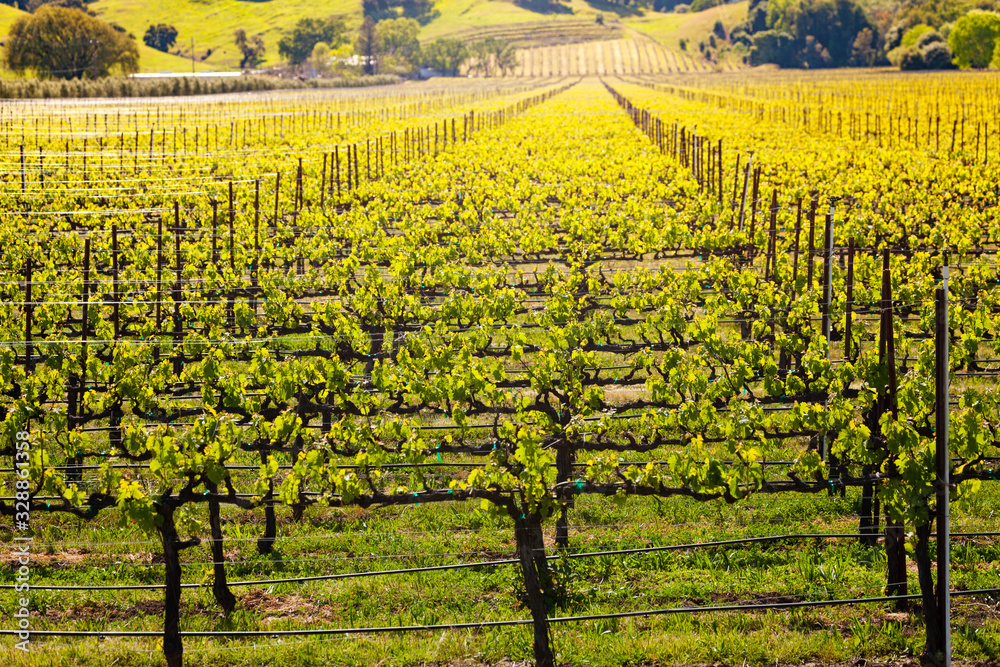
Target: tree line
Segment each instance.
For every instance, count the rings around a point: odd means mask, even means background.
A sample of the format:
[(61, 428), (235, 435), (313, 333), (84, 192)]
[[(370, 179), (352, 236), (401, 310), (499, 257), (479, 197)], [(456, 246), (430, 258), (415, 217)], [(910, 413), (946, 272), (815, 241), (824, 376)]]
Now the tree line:
[(746, 52), (746, 61), (753, 66), (769, 63), (783, 67), (814, 68), (893, 65), (905, 70), (1000, 67), (1000, 0), (930, 0), (920, 3), (903, 3), (893, 9), (869, 8), (857, 0), (750, 0), (746, 19), (731, 30), (730, 38), (734, 44), (742, 44)]

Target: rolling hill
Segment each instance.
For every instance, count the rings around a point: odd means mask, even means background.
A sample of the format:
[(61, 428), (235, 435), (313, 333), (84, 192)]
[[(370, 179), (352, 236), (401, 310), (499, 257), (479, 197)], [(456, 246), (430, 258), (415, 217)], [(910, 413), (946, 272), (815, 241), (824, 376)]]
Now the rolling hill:
[[(242, 27), (249, 34), (262, 33), (267, 47), (265, 65), (278, 64), (277, 41), (282, 33), (293, 26), (300, 18), (339, 15), (347, 17), (349, 26), (356, 27), (361, 23), (361, 0), (154, 0), (98, 0), (88, 5), (100, 18), (122, 25), (139, 39), (152, 23), (169, 23), (178, 29), (177, 45), (173, 48), (185, 58), (190, 58), (192, 41), (196, 60), (202, 64), (204, 69), (229, 70), (238, 68), (240, 56), (233, 42), (233, 32)], [(155, 67), (150, 69), (144, 62), (143, 70), (158, 71)], [(186, 69), (190, 71), (190, 60), (186, 61)]]
[[(640, 11), (600, 0), (567, 0), (559, 4), (515, 4), (509, 0), (441, 0), (434, 5), (436, 16), (421, 28), (420, 39), (425, 43), (441, 37), (453, 37), (471, 43), (491, 36), (509, 41), (520, 48), (518, 74), (540, 71), (563, 71), (557, 63), (567, 62), (566, 74), (600, 70), (613, 71), (615, 61), (626, 71), (641, 73), (709, 69), (697, 56), (679, 49), (680, 38), (696, 43), (707, 36), (714, 22), (721, 19), (727, 28), (745, 18), (747, 0), (691, 15)], [(233, 31), (243, 27), (249, 34), (262, 33), (266, 46), (264, 66), (279, 64), (276, 41), (302, 17), (343, 16), (353, 31), (363, 20), (360, 0), (145, 0), (97, 0), (88, 5), (100, 18), (122, 26), (140, 40), (142, 72), (191, 71), (193, 52), (196, 70), (230, 70), (238, 68), (240, 56), (233, 42)], [(168, 54), (141, 45), (141, 36), (151, 24), (169, 23), (178, 29), (177, 43)], [(21, 11), (0, 4), (0, 40)], [(587, 43), (586, 47), (571, 52), (562, 46)]]
[[(148, 47), (141, 42), (142, 30), (138, 33), (133, 32), (139, 39), (140, 60), (142, 71), (190, 71), (192, 62), (183, 58), (156, 50)], [(8, 5), (0, 5), (0, 43), (2, 43), (12, 24), (19, 18), (26, 15), (26, 12), (17, 9)], [(195, 62), (196, 70), (212, 69), (203, 64)], [(2, 74), (8, 77), (13, 76), (9, 71), (0, 70)]]

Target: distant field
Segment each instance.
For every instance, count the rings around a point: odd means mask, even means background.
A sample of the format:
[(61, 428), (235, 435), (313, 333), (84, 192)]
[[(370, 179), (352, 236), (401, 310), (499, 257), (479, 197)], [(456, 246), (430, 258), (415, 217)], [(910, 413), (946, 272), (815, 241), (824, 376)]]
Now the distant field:
[[(523, 49), (518, 52), (519, 65), (515, 72), (515, 76), (547, 76), (624, 75), (699, 72), (712, 71), (713, 66), (700, 59), (696, 59), (687, 54), (665, 48), (649, 39), (633, 39), (629, 38)], [(732, 69), (732, 65), (725, 64), (723, 69)]]
[(561, 5), (562, 10), (541, 12), (529, 9), (504, 0), (443, 0), (434, 4), (440, 15), (421, 30), (421, 39), (429, 40), (474, 30), (481, 30), (517, 24), (522, 25), (531, 24), (566, 27), (572, 32), (582, 23), (595, 25), (596, 15), (600, 13), (610, 20), (620, 16), (634, 13), (623, 7), (600, 2), (587, 2), (583, 0), (572, 0)]

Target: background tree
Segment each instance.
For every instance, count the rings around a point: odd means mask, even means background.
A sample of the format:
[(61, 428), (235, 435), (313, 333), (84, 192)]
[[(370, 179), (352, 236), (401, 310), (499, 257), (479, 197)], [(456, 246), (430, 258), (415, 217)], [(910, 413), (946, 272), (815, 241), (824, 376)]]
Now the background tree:
[(403, 17), (414, 19), (421, 25), (426, 25), (439, 16), (440, 12), (434, 8), (433, 0), (402, 0), (400, 3)]
[(420, 63), (421, 49), (418, 37), (420, 26), (416, 20), (408, 18), (395, 18), (381, 21), (377, 23), (378, 40), (382, 62), (381, 66), (384, 72), (387, 69), (400, 70), (407, 72), (413, 71)]
[(310, 60), (313, 69), (316, 76), (320, 77), (329, 76), (331, 69), (331, 50), (329, 45), (325, 42), (319, 42), (314, 47)]
[(424, 51), (424, 62), (430, 67), (447, 76), (457, 76), (460, 68), (468, 57), (469, 51), (465, 44), (460, 40), (452, 38), (441, 38), (428, 45)]
[(243, 69), (253, 68), (259, 65), (263, 59), (265, 51), (265, 47), (262, 35), (258, 33), (252, 36), (248, 36), (244, 28), (239, 28), (234, 33), (234, 38), (235, 44), (241, 53), (241, 58), (240, 67)]
[(371, 17), (376, 23), (401, 17), (413, 19), (417, 21), (419, 25), (425, 25), (440, 15), (439, 11), (435, 9), (432, 0), (362, 0), (363, 15)]
[(475, 58), (474, 67), (476, 71), (488, 76), (505, 74), (516, 66), (516, 48), (508, 42), (494, 37), (488, 37), (482, 41), (472, 45), (469, 50), (469, 54)]
[(877, 27), (869, 18), (858, 0), (752, 0), (746, 21), (732, 30), (733, 41), (745, 41), (748, 35), (752, 41), (750, 60), (752, 64), (775, 63), (785, 67), (839, 67), (851, 65), (869, 65), (879, 58), (881, 44)]
[(279, 55), (288, 60), (294, 65), (302, 64), (311, 57), (313, 49), (318, 42), (325, 42), (333, 48), (340, 46), (348, 41), (346, 23), (342, 17), (330, 17), (325, 19), (304, 18), (298, 21), (292, 30), (286, 33), (278, 42)]
[(38, 77), (71, 79), (84, 77), (95, 78), (107, 76), (115, 66), (123, 73), (138, 72), (139, 52), (135, 41), (105, 23), (78, 10), (46, 5), (33, 14), (19, 18), (11, 26), (4, 48), (4, 61), (8, 68), (17, 73), (32, 70)]
[(85, 0), (29, 0), (25, 3), (8, 3), (33, 13), (43, 6), (50, 5), (78, 9), (92, 15), (94, 15), (88, 8)]
[(178, 31), (174, 26), (163, 23), (154, 25), (150, 25), (143, 37), (143, 42), (150, 47), (165, 52), (176, 43)]
[(378, 58), (380, 49), (379, 40), (379, 35), (377, 30), (375, 21), (370, 16), (366, 16), (363, 21), (358, 33), (355, 49), (357, 53), (362, 59), (365, 74), (372, 75), (378, 73)]
[(990, 64), (1000, 32), (1000, 14), (995, 12), (973, 11), (956, 21), (949, 34), (948, 43), (954, 55), (955, 63), (962, 68), (985, 68)]

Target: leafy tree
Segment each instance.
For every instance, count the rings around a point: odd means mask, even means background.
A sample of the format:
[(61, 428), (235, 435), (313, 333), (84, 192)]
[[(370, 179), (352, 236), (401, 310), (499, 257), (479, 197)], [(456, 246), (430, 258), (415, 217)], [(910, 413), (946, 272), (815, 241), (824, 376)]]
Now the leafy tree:
[(310, 58), (311, 64), (317, 76), (321, 76), (328, 75), (331, 70), (331, 50), (329, 45), (324, 42), (320, 42), (315, 45)]
[(751, 0), (748, 10), (748, 14), (744, 27), (745, 31), (749, 34), (753, 34), (764, 31), (768, 29), (768, 4), (767, 0)]
[(853, 66), (872, 66), (877, 56), (876, 42), (877, 38), (873, 30), (868, 27), (859, 32), (852, 46), (852, 51), (849, 64)]
[(396, 18), (378, 22), (377, 27), (379, 50), (380, 56), (389, 67), (400, 67), (408, 70), (412, 70), (419, 65), (421, 51), (418, 36), (420, 25), (415, 19), (407, 18)]
[(923, 35), (935, 31), (931, 26), (924, 24), (919, 24), (912, 27), (903, 34), (899, 46), (906, 47), (916, 46), (918, 41)]
[(401, 4), (403, 17), (414, 19), (421, 25), (426, 25), (439, 16), (440, 12), (434, 8), (432, 0), (402, 0)]
[(446, 75), (456, 76), (461, 66), (469, 56), (469, 51), (465, 44), (460, 40), (452, 38), (441, 38), (431, 43), (424, 51), (424, 62), (432, 68)]
[(799, 62), (796, 56), (795, 40), (787, 33), (771, 30), (756, 33), (749, 55), (750, 64), (755, 66), (767, 63), (773, 63), (783, 67), (795, 67)]
[(723, 0), (695, 0), (691, 3), (690, 10), (692, 12), (700, 12), (711, 8), (723, 4)]
[[(940, 32), (945, 24), (952, 23), (972, 10), (976, 9), (1000, 11), (1000, 0), (923, 0), (919, 2), (903, 2), (895, 19), (895, 24), (891, 30), (898, 30), (901, 34), (911, 27), (921, 24), (925, 24), (935, 28)], [(896, 42), (890, 42), (890, 49), (898, 45), (898, 37)]]
[(87, 13), (94, 15), (88, 10), (86, 0), (29, 0), (25, 3), (9, 3), (33, 13), (43, 6), (47, 5), (78, 9)]
[(288, 60), (295, 66), (303, 63), (310, 58), (313, 49), (318, 42), (327, 42), (333, 49), (348, 41), (346, 23), (342, 17), (330, 17), (325, 19), (304, 18), (299, 20), (291, 31), (287, 32), (278, 42), (278, 50), (280, 55)]
[(1000, 13), (980, 11), (973, 11), (956, 21), (948, 37), (949, 46), (954, 54), (956, 64), (963, 68), (985, 68), (990, 64), (1000, 35)]
[(107, 76), (115, 66), (125, 73), (138, 71), (139, 53), (134, 40), (117, 31), (107, 24), (78, 10), (46, 5), (33, 14), (19, 18), (12, 24), (4, 48), (4, 60), (8, 68), (19, 73), (32, 69), (38, 77), (71, 79), (84, 77), (95, 78)]
[(489, 37), (481, 42), (474, 44), (469, 51), (476, 57), (476, 69), (481, 71), (486, 76), (492, 76), (498, 69), (500, 74), (505, 74), (516, 67), (516, 48), (508, 42), (494, 37)]
[(398, 17), (397, 4), (394, 0), (363, 0), (362, 5), (363, 15), (371, 18), (377, 22)]
[(370, 16), (366, 16), (363, 21), (359, 29), (355, 49), (358, 54), (362, 57), (364, 70), (365, 74), (372, 75), (378, 73), (378, 61), (381, 48), (380, 45), (379, 34), (376, 28), (376, 23)]
[(419, 25), (425, 25), (440, 15), (439, 11), (435, 9), (431, 0), (363, 0), (362, 4), (363, 14), (372, 18), (376, 23), (400, 17), (413, 19), (417, 21)]
[(508, 43), (504, 43), (501, 48), (494, 52), (495, 63), (498, 69), (505, 75), (514, 70), (517, 65), (516, 50), (512, 44)]
[(162, 23), (154, 25), (150, 25), (143, 37), (144, 43), (150, 47), (165, 52), (176, 43), (178, 31), (174, 26), (167, 24)]
[(242, 69), (253, 68), (260, 64), (263, 59), (265, 51), (265, 46), (262, 35), (258, 33), (252, 36), (248, 36), (242, 27), (234, 32), (234, 38), (235, 44), (241, 53), (241, 59), (240, 66)]
[[(872, 64), (878, 52), (878, 32), (857, 0), (759, 0), (749, 7), (747, 20), (740, 28), (748, 34), (763, 35), (761, 43), (756, 50), (751, 49), (751, 62), (773, 62), (785, 67), (838, 67), (853, 64)], [(792, 43), (780, 40), (768, 32), (787, 35)]]

